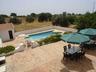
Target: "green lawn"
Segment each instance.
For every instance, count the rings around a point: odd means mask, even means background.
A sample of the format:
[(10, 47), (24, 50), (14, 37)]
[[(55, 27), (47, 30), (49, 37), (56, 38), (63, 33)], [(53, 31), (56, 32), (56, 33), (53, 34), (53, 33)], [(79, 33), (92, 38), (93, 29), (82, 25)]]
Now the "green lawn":
[(29, 23), (25, 22), (21, 24), (17, 25), (15, 25), (15, 30), (16, 32), (20, 31), (24, 31), (25, 30), (38, 28), (49, 26), (52, 26), (52, 22), (41, 22), (41, 23), (37, 21), (32, 22), (34, 23)]

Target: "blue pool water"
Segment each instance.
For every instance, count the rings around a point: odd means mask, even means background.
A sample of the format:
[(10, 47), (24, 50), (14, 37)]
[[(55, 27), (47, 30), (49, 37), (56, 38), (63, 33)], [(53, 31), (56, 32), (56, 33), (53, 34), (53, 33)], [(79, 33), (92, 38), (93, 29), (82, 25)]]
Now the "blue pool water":
[(49, 32), (44, 32), (35, 34), (29, 35), (27, 38), (27, 40), (38, 40), (42, 39), (47, 38), (47, 37), (52, 35), (55, 34), (53, 31), (47, 31)]

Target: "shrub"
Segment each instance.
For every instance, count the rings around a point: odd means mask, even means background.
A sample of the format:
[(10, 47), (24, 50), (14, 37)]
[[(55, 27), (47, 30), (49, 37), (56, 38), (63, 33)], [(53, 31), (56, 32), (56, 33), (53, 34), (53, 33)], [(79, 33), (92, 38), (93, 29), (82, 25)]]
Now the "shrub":
[(15, 47), (13, 46), (6, 46), (4, 49), (4, 53), (7, 53), (15, 50)]
[(9, 23), (17, 24), (21, 24), (22, 22), (22, 20), (16, 17), (12, 17), (14, 18), (10, 18)]
[(15, 47), (13, 46), (8, 46), (0, 48), (0, 54), (4, 53), (8, 53), (15, 50)]
[(30, 23), (33, 22), (34, 22), (34, 17), (33, 17), (30, 15), (29, 14), (26, 18), (26, 21)]
[(38, 42), (40, 46), (44, 44), (47, 44), (59, 41), (62, 39), (60, 39), (61, 35), (59, 34), (54, 34), (56, 35), (52, 35), (46, 38), (39, 41)]
[(39, 40), (41, 41), (37, 41), (40, 46), (42, 45), (43, 41), (44, 40)]
[(47, 21), (51, 21), (52, 15), (49, 13), (40, 13), (38, 17), (38, 21), (41, 22)]
[(1, 15), (0, 16), (0, 24), (6, 23), (5, 22), (5, 17)]
[(73, 32), (69, 31), (68, 32), (64, 32), (64, 34), (68, 34)]
[(1, 48), (0, 49), (0, 54), (4, 53), (4, 47), (3, 47)]

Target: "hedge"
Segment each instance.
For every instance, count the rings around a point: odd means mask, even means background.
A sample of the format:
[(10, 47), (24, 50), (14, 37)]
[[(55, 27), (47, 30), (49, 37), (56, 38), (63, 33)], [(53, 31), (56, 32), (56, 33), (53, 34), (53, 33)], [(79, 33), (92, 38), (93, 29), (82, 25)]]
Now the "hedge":
[(61, 35), (60, 34), (56, 34), (54, 35), (53, 35), (44, 39), (43, 39), (39, 41), (36, 42), (38, 42), (40, 46), (44, 44), (47, 44), (59, 41), (62, 39), (60, 39)]
[(13, 46), (7, 46), (5, 47), (1, 47), (0, 50), (0, 54), (4, 53), (8, 53), (15, 50), (15, 47)]
[(68, 32), (64, 32), (64, 34), (68, 34), (73, 32), (69, 31)]

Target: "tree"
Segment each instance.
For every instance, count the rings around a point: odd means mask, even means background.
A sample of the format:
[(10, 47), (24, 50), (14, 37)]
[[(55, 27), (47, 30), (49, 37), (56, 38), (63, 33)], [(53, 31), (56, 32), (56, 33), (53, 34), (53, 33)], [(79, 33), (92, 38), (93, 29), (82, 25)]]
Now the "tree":
[(34, 13), (33, 13), (30, 14), (34, 19), (38, 16)]
[(72, 24), (75, 22), (75, 16), (70, 15), (70, 16), (67, 17), (69, 23)]
[(67, 16), (67, 13), (65, 12), (64, 11), (62, 15), (64, 16)]
[(96, 28), (96, 13), (94, 12), (95, 13), (91, 13), (87, 12), (87, 13), (78, 18), (78, 22), (77, 27), (78, 29), (89, 28)]
[(15, 13), (11, 13), (10, 16), (15, 17), (18, 15)]
[(64, 27), (68, 27), (69, 25), (69, 23), (67, 17), (63, 16), (65, 17), (61, 17), (60, 20), (60, 26)]
[(53, 16), (49, 13), (40, 13), (38, 19), (39, 22), (47, 21), (51, 21), (52, 17)]
[(4, 16), (0, 15), (0, 24), (1, 24), (5, 23), (5, 19)]
[(47, 17), (45, 13), (40, 13), (38, 19), (39, 22), (47, 21)]
[(3, 14), (0, 15), (1, 16), (5, 18), (9, 17), (8, 16)]
[(65, 27), (68, 27), (69, 25), (68, 21), (66, 17), (59, 17), (52, 22), (53, 24), (53, 25)]
[(50, 13), (46, 13), (47, 19), (49, 21), (53, 20), (52, 19), (52, 14)]
[(8, 22), (15, 24), (21, 24), (22, 21), (16, 17), (10, 18), (10, 21)]
[(65, 14), (63, 14), (58, 16), (54, 19), (56, 20), (53, 20), (52, 24), (57, 26), (68, 27), (69, 25), (68, 20)]
[(31, 15), (27, 15), (26, 20), (26, 21), (30, 23), (34, 21), (34, 19)]

